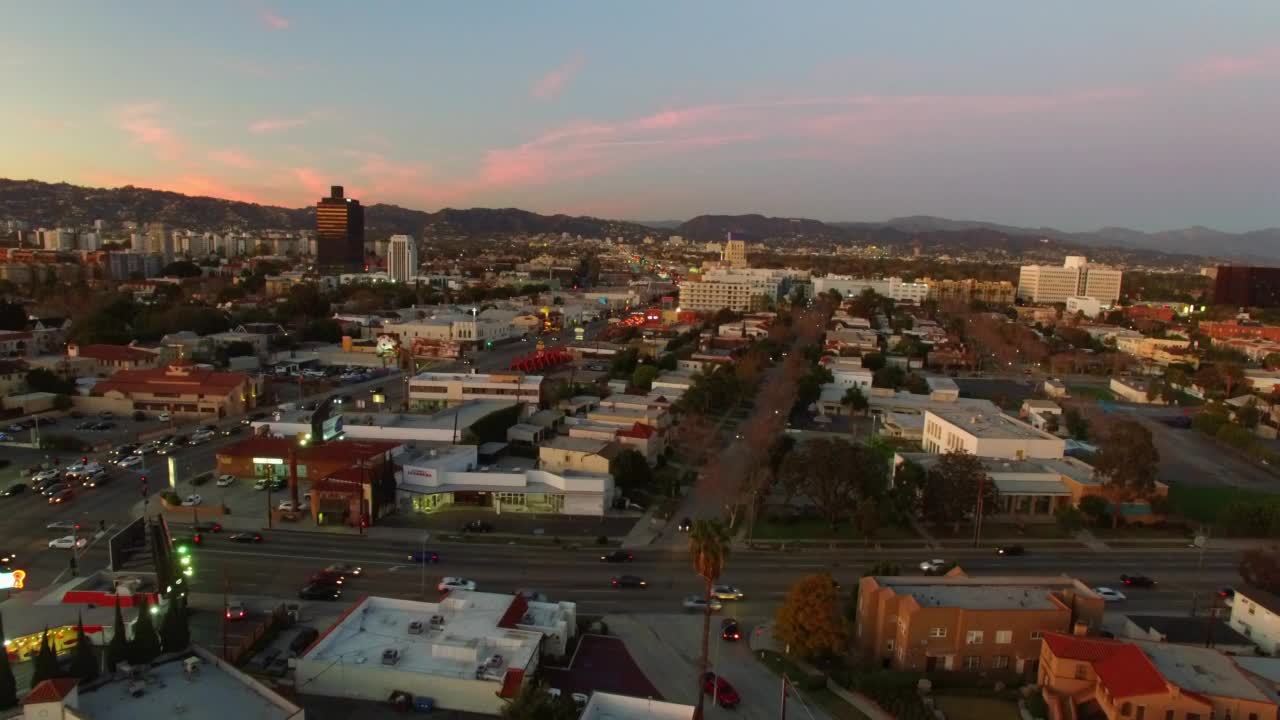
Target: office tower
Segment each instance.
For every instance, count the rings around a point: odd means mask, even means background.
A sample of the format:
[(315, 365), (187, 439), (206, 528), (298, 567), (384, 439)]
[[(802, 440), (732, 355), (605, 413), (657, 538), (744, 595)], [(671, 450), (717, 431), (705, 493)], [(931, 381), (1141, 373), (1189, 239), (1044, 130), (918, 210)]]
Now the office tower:
[(174, 254), (173, 236), (164, 223), (153, 222), (148, 225), (147, 249), (149, 253), (161, 255), (166, 262), (171, 262)]
[(79, 249), (87, 251), (96, 251), (101, 249), (101, 238), (99, 232), (84, 232), (79, 237)]
[(68, 251), (76, 249), (76, 240), (77, 236), (74, 231), (60, 228), (41, 231), (43, 233), (42, 241), (44, 250), (61, 251)]
[(1230, 305), (1238, 307), (1271, 307), (1280, 306), (1280, 268), (1270, 267), (1228, 266), (1218, 266), (1214, 278), (1212, 297), (1212, 303), (1216, 305)]
[(721, 262), (730, 267), (747, 267), (747, 262), (745, 241), (734, 238), (734, 234), (730, 231), (721, 252)]
[(1091, 297), (1109, 305), (1119, 300), (1123, 271), (1089, 264), (1084, 256), (1069, 256), (1062, 266), (1029, 265), (1020, 268), (1017, 298), (1024, 301), (1036, 303), (1065, 303), (1069, 297)]
[(330, 196), (319, 201), (316, 211), (317, 266), (323, 270), (355, 272), (363, 269), (364, 257), (364, 225), (363, 208), (357, 200), (344, 197), (343, 186), (332, 186)]
[(387, 263), (388, 275), (393, 282), (408, 282), (418, 274), (418, 250), (416, 240), (410, 235), (396, 235), (391, 237), (388, 246)]

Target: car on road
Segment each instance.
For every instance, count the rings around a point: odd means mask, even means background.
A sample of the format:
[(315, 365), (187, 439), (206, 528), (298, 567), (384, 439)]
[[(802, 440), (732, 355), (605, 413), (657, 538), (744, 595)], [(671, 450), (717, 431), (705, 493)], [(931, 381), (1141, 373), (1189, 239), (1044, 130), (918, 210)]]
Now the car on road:
[(135, 452), (141, 445), (134, 443), (130, 443), (115, 447), (108, 452), (108, 455), (114, 457), (121, 457), (135, 454)]
[(321, 572), (315, 574), (308, 578), (307, 583), (314, 585), (339, 586), (344, 585), (344, 578), (340, 575)]
[(242, 601), (233, 599), (228, 601), (225, 611), (225, 619), (232, 621), (244, 620), (247, 616), (247, 609)]
[(682, 602), (684, 609), (688, 610), (705, 611), (709, 608), (713, 611), (722, 609), (722, 603), (718, 600), (714, 598), (709, 599), (698, 595), (689, 595), (684, 598)]
[(7, 566), (16, 560), (16, 555), (13, 551), (0, 551), (0, 566)]
[(454, 590), (475, 590), (477, 586), (475, 581), (459, 577), (443, 577), (441, 581), (437, 586), (438, 591), (443, 592)]
[(49, 497), (48, 504), (52, 505), (63, 504), (67, 503), (75, 497), (74, 491), (68, 487)]
[(117, 465), (123, 468), (140, 467), (143, 463), (143, 456), (134, 454), (126, 456), (117, 461)]
[(232, 425), (221, 430), (218, 434), (224, 437), (228, 437), (240, 434), (242, 430), (242, 425)]
[(202, 497), (197, 494), (192, 494), (185, 497), (182, 501), (181, 505), (184, 507), (194, 507), (202, 504)]
[(187, 442), (187, 446), (198, 446), (210, 441), (213, 437), (211, 435), (201, 434), (193, 434)]
[(641, 577), (633, 575), (622, 575), (611, 578), (611, 585), (616, 588), (643, 588), (647, 587), (647, 582)]
[(111, 483), (112, 477), (104, 471), (100, 471), (85, 478), (83, 482), (83, 487), (96, 488)]
[(1152, 588), (1157, 584), (1155, 580), (1148, 576), (1137, 574), (1122, 574), (1120, 577), (1121, 582), (1128, 587)]
[(323, 572), (330, 573), (334, 573), (349, 577), (358, 577), (364, 573), (361, 567), (352, 565), (345, 563), (333, 563), (325, 568)]
[(1025, 548), (1021, 545), (1013, 544), (1015, 545), (1004, 545), (997, 548), (997, 554), (1004, 556), (1020, 556), (1025, 554)]
[(6, 488), (0, 496), (11, 497), (24, 493), (28, 490), (28, 485), (24, 483), (19, 482), (13, 484)]
[(617, 550), (601, 556), (600, 560), (604, 562), (617, 563), (630, 562), (634, 561), (635, 558), (633, 554), (624, 550)]
[(227, 474), (220, 475), (215, 483), (216, 487), (227, 487), (235, 484), (236, 480), (235, 476)]
[(342, 592), (340, 587), (332, 585), (326, 585), (308, 584), (299, 591), (299, 598), (306, 600), (316, 600), (335, 601), (341, 598)]
[(277, 510), (283, 512), (303, 512), (309, 509), (308, 503), (304, 500), (297, 503), (290, 501), (283, 501), (277, 506)]
[(727, 680), (713, 672), (708, 672), (703, 675), (702, 687), (705, 694), (712, 695), (716, 703), (725, 708), (733, 708), (740, 704), (741, 699), (737, 691)]
[(32, 480), (37, 483), (39, 482), (61, 478), (64, 472), (56, 468), (39, 471), (32, 476)]
[(490, 522), (479, 520), (474, 520), (463, 524), (461, 531), (464, 532), (487, 533), (494, 531), (494, 527)]
[(926, 574), (933, 574), (942, 572), (943, 568), (948, 566), (949, 562), (943, 559), (936, 558), (923, 561), (919, 564), (919, 569)]
[(228, 540), (232, 542), (243, 543), (261, 543), (263, 540), (263, 535), (256, 533), (246, 533), (235, 533), (228, 536)]
[(691, 518), (685, 516), (680, 522), (678, 526), (678, 531), (683, 532), (688, 532), (691, 530), (692, 522)]
[(64, 482), (55, 482), (44, 485), (40, 492), (44, 497), (51, 497), (59, 492), (67, 489), (71, 489), (71, 484)]
[(1126, 600), (1126, 596), (1122, 593), (1116, 590), (1106, 587), (1096, 587), (1092, 590), (1103, 599), (1106, 603), (1114, 602), (1118, 602)]
[(72, 535), (68, 535), (49, 541), (48, 547), (52, 549), (63, 549), (84, 548), (88, 543), (88, 539), (84, 537), (77, 537)]
[(207, 532), (218, 533), (222, 531), (223, 527), (220, 523), (215, 521), (216, 522), (206, 522), (193, 525), (193, 530), (197, 532)]
[(737, 620), (733, 618), (725, 618), (721, 623), (721, 636), (723, 641), (734, 642), (741, 639), (741, 632)]
[(95, 431), (106, 431), (114, 429), (116, 427), (115, 423), (107, 421), (98, 422), (88, 429)]
[(438, 563), (440, 558), (437, 552), (426, 550), (419, 550), (411, 552), (407, 557), (408, 561), (421, 564), (424, 563)]
[(53, 478), (39, 481), (32, 484), (31, 489), (37, 493), (43, 494), (46, 489), (52, 486), (65, 484), (63, 478), (61, 476)]
[(279, 491), (285, 488), (285, 482), (281, 479), (272, 480), (265, 478), (261, 478), (255, 482), (253, 489), (259, 491), (266, 490)]
[(1223, 605), (1229, 607), (1233, 606), (1236, 592), (1233, 587), (1227, 586), (1219, 589), (1218, 593)]
[(78, 528), (78, 523), (68, 520), (56, 520), (45, 525), (46, 529), (53, 530), (73, 530)]
[(158, 414), (156, 419), (161, 422), (170, 422), (172, 419), (172, 415), (168, 412), (162, 412)]
[(721, 601), (728, 600), (741, 600), (745, 598), (745, 593), (735, 586), (727, 585), (716, 585), (712, 587), (711, 596), (716, 599)]

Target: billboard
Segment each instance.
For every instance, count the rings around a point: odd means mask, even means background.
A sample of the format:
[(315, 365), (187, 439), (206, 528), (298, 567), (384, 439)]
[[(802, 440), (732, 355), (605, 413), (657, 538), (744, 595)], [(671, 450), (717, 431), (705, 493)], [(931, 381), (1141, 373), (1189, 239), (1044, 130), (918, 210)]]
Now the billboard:
[(321, 425), (321, 432), (319, 436), (322, 442), (326, 442), (338, 436), (343, 432), (342, 423), (342, 414), (337, 414), (324, 419)]

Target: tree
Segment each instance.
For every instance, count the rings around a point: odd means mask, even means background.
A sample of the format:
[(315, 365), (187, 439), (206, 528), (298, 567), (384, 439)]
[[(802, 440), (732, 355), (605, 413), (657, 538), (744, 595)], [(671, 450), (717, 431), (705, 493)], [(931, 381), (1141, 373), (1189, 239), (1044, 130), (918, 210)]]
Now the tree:
[(637, 367), (632, 374), (630, 382), (632, 386), (641, 390), (647, 393), (652, 387), (652, 383), (660, 374), (659, 368), (654, 365), (648, 364), (642, 364)]
[[(703, 579), (705, 587), (704, 598), (710, 599), (713, 585), (723, 571), (729, 552), (729, 534), (724, 524), (716, 520), (700, 520), (695, 521), (690, 529), (688, 542), (695, 572)], [(703, 718), (703, 702), (705, 695), (701, 690), (702, 677), (708, 671), (711, 610), (709, 601), (704, 612), (700, 660), (695, 683), (698, 700), (695, 717)]]
[(1271, 593), (1280, 593), (1280, 547), (1274, 546), (1268, 548), (1256, 548), (1245, 551), (1241, 556), (1238, 569), (1242, 578), (1247, 583)]
[(1085, 495), (1078, 501), (1078, 510), (1092, 523), (1098, 523), (1106, 513), (1108, 508), (1108, 504), (1105, 498), (1099, 495)]
[(922, 503), (927, 483), (927, 471), (919, 464), (909, 460), (898, 466), (893, 476), (893, 487), (889, 497), (890, 501), (889, 514), (899, 522), (907, 523), (919, 517), (923, 509)]
[(9, 331), (25, 331), (29, 322), (27, 313), (24, 307), (21, 303), (4, 301), (0, 303), (0, 330)]
[(185, 260), (179, 260), (167, 264), (161, 271), (161, 275), (167, 277), (192, 278), (200, 277), (202, 274), (202, 269), (196, 263)]
[(618, 487), (628, 490), (650, 488), (653, 481), (652, 471), (644, 455), (632, 448), (627, 448), (617, 453), (611, 460), (609, 464), (609, 471)]
[(5, 710), (17, 706), (18, 702), (16, 695), (16, 682), (11, 668), (7, 650), (7, 640), (3, 627), (3, 619), (0, 615), (0, 710)]
[(46, 627), (42, 636), (40, 648), (34, 663), (34, 669), (31, 682), (32, 688), (43, 681), (60, 677), (61, 673), (56, 656), (49, 642), (48, 633), (48, 628)]
[(98, 676), (99, 664), (91, 643), (85, 632), (82, 618), (79, 618), (76, 633), (77, 640), (70, 669), (71, 675), (83, 682), (92, 681)]
[(1055, 513), (1055, 518), (1059, 526), (1067, 532), (1073, 533), (1079, 530), (1085, 526), (1085, 518), (1080, 509), (1074, 507), (1066, 506), (1058, 509)]
[(523, 687), (518, 695), (502, 708), (500, 715), (504, 720), (575, 720), (578, 714), (574, 701), (567, 693), (562, 693), (558, 698), (551, 695), (547, 690), (546, 686), (539, 683), (529, 683)]
[(976, 517), (981, 493), (983, 513), (988, 514), (996, 509), (997, 494), (994, 484), (988, 475), (981, 459), (962, 450), (953, 450), (944, 454), (928, 472), (926, 482), (924, 498), (924, 508), (926, 516), (935, 523), (951, 523), (958, 534), (961, 523), (966, 517)]
[(782, 466), (782, 483), (789, 497), (802, 495), (814, 505), (833, 530), (839, 521), (852, 513), (861, 499), (877, 498), (884, 494), (887, 484), (887, 468), (874, 453), (864, 446), (829, 437), (820, 437), (804, 442), (788, 455)]
[(1243, 427), (1251, 430), (1256, 428), (1261, 418), (1261, 414), (1257, 404), (1256, 398), (1251, 398), (1243, 407), (1236, 411), (1236, 420)]
[(851, 414), (855, 412), (861, 413), (866, 411), (869, 407), (869, 403), (866, 397), (859, 388), (855, 386), (847, 389), (841, 400), (841, 405), (849, 408)]
[(1076, 408), (1072, 407), (1066, 409), (1064, 413), (1064, 423), (1070, 438), (1080, 441), (1088, 440), (1089, 436), (1089, 422)]
[(1113, 421), (1094, 460), (1095, 472), (1105, 480), (1105, 492), (1113, 507), (1113, 525), (1117, 527), (1121, 519), (1122, 503), (1149, 497), (1154, 489), (1159, 456), (1154, 444), (1151, 432), (1136, 420), (1126, 418)]
[(341, 324), (336, 320), (329, 318), (309, 320), (303, 328), (302, 337), (303, 341), (314, 341), (330, 343), (341, 342), (343, 333)]
[(59, 376), (55, 373), (45, 368), (33, 368), (26, 374), (26, 383), (29, 391), (65, 395), (75, 392), (75, 384)]
[(1263, 364), (1266, 369), (1271, 370), (1280, 369), (1280, 353), (1268, 353), (1263, 360)]
[(832, 577), (828, 574), (818, 574), (803, 578), (791, 587), (783, 604), (775, 613), (775, 635), (790, 653), (807, 660), (825, 656), (841, 655), (846, 651), (848, 642), (848, 624), (840, 609), (839, 592)]
[(160, 633), (161, 644), (164, 652), (169, 653), (179, 652), (187, 649), (190, 644), (190, 638), (188, 622), (188, 614), (184, 595), (170, 596), (169, 605), (162, 622)]
[(879, 353), (868, 353), (861, 356), (862, 368), (871, 370), (874, 372), (880, 370), (885, 367), (887, 361), (883, 355)]
[(155, 659), (162, 651), (146, 594), (139, 594), (139, 601), (136, 605), (138, 616), (134, 624), (134, 632), (128, 647), (129, 662), (136, 664), (145, 664)]
[(119, 602), (116, 601), (112, 636), (107, 646), (105, 654), (107, 671), (114, 672), (117, 664), (128, 660), (128, 643), (127, 632)]

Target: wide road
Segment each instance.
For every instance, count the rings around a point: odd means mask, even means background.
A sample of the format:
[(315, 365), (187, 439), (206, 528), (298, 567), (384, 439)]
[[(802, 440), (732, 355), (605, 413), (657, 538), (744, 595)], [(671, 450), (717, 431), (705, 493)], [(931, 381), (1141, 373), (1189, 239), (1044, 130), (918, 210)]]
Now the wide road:
[[(424, 547), (420, 542), (268, 531), (261, 545), (234, 544), (221, 535), (209, 535), (197, 552), (196, 591), (222, 593), (224, 577), (234, 595), (292, 598), (310, 575), (332, 562), (359, 564), (366, 572), (351, 585), (348, 595), (370, 594), (412, 599), (437, 598), (436, 585), (444, 575), (473, 579), (480, 589), (506, 593), (523, 588), (540, 591), (554, 599), (574, 601), (587, 613), (679, 612), (682, 597), (700, 592), (700, 581), (693, 573), (686, 551), (676, 548), (637, 549), (635, 562), (616, 564), (600, 562), (601, 550), (587, 546), (574, 550), (499, 544), (425, 542), (425, 548), (440, 554), (440, 564), (423, 566), (408, 561), (409, 553)], [(955, 550), (944, 554), (973, 575), (1072, 575), (1090, 584), (1117, 587), (1120, 573), (1144, 573), (1159, 581), (1156, 589), (1129, 591), (1125, 610), (1188, 612), (1195, 591), (1206, 595), (1238, 581), (1235, 552), (1207, 550), (1199, 571), (1197, 550), (1167, 548), (1158, 550), (1046, 550), (1012, 558), (996, 557), (991, 550)], [(723, 581), (740, 587), (749, 597), (734, 610), (744, 616), (766, 616), (781, 602), (792, 583), (809, 574), (829, 571), (844, 587), (852, 587), (870, 563), (893, 560), (909, 575), (924, 556), (920, 550), (764, 552), (743, 550), (732, 554)], [(611, 576), (634, 573), (648, 581), (647, 589), (613, 589)]]

